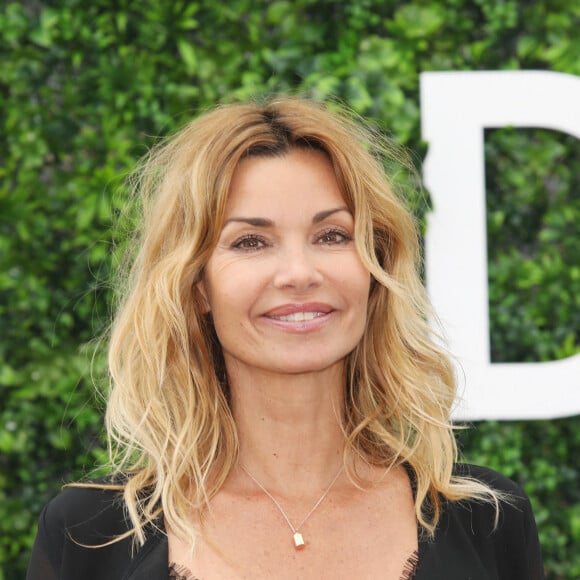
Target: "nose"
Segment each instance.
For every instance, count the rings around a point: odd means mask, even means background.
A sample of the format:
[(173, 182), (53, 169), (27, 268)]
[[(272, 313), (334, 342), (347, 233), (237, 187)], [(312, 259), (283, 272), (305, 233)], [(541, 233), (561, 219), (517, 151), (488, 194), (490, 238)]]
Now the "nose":
[(313, 250), (301, 244), (296, 244), (286, 248), (278, 254), (277, 261), (277, 266), (273, 282), (275, 287), (282, 289), (292, 289), (298, 292), (302, 292), (307, 291), (320, 285), (323, 279), (322, 273), (320, 269), (319, 258)]

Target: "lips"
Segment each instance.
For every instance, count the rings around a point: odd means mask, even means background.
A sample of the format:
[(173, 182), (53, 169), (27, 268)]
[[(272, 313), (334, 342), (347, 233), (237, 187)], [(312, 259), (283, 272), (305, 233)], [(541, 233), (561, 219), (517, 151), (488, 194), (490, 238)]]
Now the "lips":
[(326, 327), (335, 318), (336, 310), (328, 304), (322, 303), (295, 303), (278, 306), (268, 311), (262, 315), (262, 319), (267, 326), (277, 329), (286, 333), (301, 335), (317, 332)]
[(264, 316), (272, 319), (289, 322), (300, 322), (309, 321), (328, 314), (334, 310), (330, 305), (322, 303), (294, 303), (292, 304), (287, 304), (276, 307), (266, 312)]
[(321, 316), (323, 316), (327, 313), (321, 312), (306, 312), (300, 311), (288, 315), (282, 316), (276, 316), (268, 315), (268, 317), (274, 319), (287, 322), (302, 322), (309, 321)]

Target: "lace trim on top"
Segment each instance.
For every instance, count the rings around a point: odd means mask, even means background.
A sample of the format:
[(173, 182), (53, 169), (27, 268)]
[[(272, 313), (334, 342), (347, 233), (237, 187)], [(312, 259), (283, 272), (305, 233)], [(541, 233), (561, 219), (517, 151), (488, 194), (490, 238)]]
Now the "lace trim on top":
[(419, 553), (416, 549), (407, 560), (403, 568), (403, 572), (400, 580), (413, 580), (415, 577), (418, 569), (419, 559)]
[(169, 566), (169, 576), (168, 576), (170, 580), (201, 580), (196, 577), (184, 566), (179, 565), (175, 563), (170, 563)]
[[(400, 580), (413, 580), (415, 577), (418, 569), (419, 559), (419, 555), (418, 550), (415, 550), (405, 562)], [(169, 568), (169, 579), (172, 580), (201, 580), (193, 575), (185, 566), (181, 566), (175, 563), (170, 563)]]

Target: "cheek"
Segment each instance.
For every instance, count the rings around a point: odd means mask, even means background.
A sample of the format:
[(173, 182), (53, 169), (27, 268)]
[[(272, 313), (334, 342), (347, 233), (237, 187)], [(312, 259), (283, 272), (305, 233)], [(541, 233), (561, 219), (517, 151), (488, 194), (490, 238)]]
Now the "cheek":
[(243, 331), (248, 324), (249, 319), (255, 314), (255, 303), (259, 292), (253, 283), (249, 283), (247, 272), (244, 277), (238, 277), (234, 275), (227, 277), (222, 277), (218, 280), (213, 280), (208, 296), (215, 327), (218, 334)]
[(364, 305), (366, 309), (371, 288), (371, 275), (358, 260), (356, 264), (350, 271), (350, 275), (346, 278), (344, 280), (345, 287), (349, 287), (352, 298), (357, 300), (360, 305)]
[(351, 289), (351, 299), (354, 304), (356, 322), (355, 322), (357, 334), (363, 335), (367, 324), (369, 299), (371, 286), (370, 275), (364, 270), (361, 274), (358, 284)]
[(353, 331), (358, 332), (360, 328), (364, 328), (367, 321), (367, 312), (371, 285), (370, 280), (370, 276), (366, 270), (359, 267), (355, 269), (354, 268), (343, 272), (341, 276), (334, 279), (333, 283), (335, 287), (340, 289), (344, 306), (348, 308), (353, 326)]
[(231, 292), (229, 288), (232, 280), (232, 272), (229, 271), (228, 265), (218, 258), (212, 257), (208, 263), (207, 263), (202, 281), (198, 285), (200, 292), (204, 298), (209, 311), (211, 311), (215, 318), (222, 311), (224, 306), (227, 307), (229, 299), (228, 294)]

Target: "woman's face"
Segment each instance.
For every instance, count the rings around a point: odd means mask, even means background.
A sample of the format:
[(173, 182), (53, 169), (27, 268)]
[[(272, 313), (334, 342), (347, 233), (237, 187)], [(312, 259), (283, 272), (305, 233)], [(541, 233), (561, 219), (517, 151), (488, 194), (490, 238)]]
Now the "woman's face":
[(228, 371), (245, 367), (249, 371), (288, 374), (316, 372), (341, 364), (361, 339), (365, 327), (370, 275), (361, 263), (353, 242), (354, 220), (341, 195), (331, 164), (325, 155), (316, 151), (296, 149), (281, 157), (249, 157), (241, 162), (233, 176), (223, 228), (218, 242), (206, 266), (200, 287), (212, 315)]

